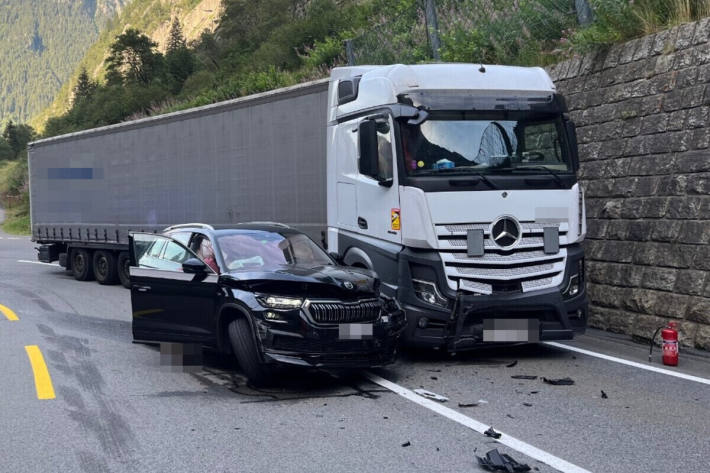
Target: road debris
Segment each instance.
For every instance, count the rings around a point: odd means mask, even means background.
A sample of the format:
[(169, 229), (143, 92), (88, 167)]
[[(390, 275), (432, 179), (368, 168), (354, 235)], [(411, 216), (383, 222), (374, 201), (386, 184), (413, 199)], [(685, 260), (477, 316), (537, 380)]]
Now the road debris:
[(411, 442), (409, 441), (406, 442), (401, 445), (403, 447), (407, 447), (411, 446)]
[(530, 380), (534, 380), (537, 379), (537, 376), (531, 375), (512, 375), (511, 378), (516, 379)]
[(476, 407), (482, 404), (488, 404), (488, 401), (487, 401), (483, 399), (479, 399), (477, 402), (465, 403), (459, 402), (457, 406), (463, 408)]
[(608, 395), (606, 394), (604, 390), (601, 390), (601, 398), (604, 399), (608, 399)]
[(492, 426), (490, 428), (484, 432), (484, 435), (497, 439), (498, 439), (503, 435), (500, 433), (495, 431)]
[(535, 394), (539, 393), (539, 391), (530, 391), (530, 394)]
[(526, 472), (530, 471), (530, 467), (526, 464), (521, 464), (508, 455), (506, 454), (501, 454), (496, 448), (486, 453), (485, 457), (476, 456), (480, 466), (488, 471), (502, 471), (510, 473), (521, 472)]
[(433, 380), (438, 380), (438, 377), (434, 376), (430, 376), (430, 379)]
[(568, 377), (557, 379), (552, 379), (544, 378), (543, 376), (543, 381), (548, 384), (555, 385), (574, 385), (574, 380)]
[(523, 405), (527, 407), (532, 407), (533, 405), (532, 403), (524, 402), (523, 401)]
[(516, 366), (518, 362), (518, 360), (516, 360), (512, 362), (511, 363), (506, 365), (506, 367), (511, 368)]
[(414, 390), (415, 393), (423, 397), (435, 400), (441, 402), (445, 402), (449, 400), (447, 397), (438, 394), (424, 389), (419, 388)]

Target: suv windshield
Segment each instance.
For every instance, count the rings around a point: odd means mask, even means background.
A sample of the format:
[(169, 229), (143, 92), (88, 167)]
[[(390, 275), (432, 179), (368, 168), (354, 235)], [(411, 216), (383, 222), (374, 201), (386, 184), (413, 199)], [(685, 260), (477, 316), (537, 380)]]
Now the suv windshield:
[(281, 234), (274, 232), (254, 230), (250, 230), (221, 235), (216, 238), (225, 263), (229, 270), (265, 269), (285, 265), (299, 265), (312, 267), (332, 264), (332, 260), (326, 253), (304, 234), (294, 233)]
[(560, 114), (504, 111), (500, 112), (448, 112), (432, 113), (429, 119), (420, 125), (402, 124), (402, 146), (406, 171), (409, 176), (448, 174), (490, 174), (514, 172), (547, 173), (572, 172), (564, 136), (564, 129)]

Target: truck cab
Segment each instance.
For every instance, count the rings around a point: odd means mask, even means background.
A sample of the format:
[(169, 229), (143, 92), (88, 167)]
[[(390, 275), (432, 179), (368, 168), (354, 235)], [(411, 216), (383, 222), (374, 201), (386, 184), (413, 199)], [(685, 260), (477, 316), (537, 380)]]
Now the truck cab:
[(584, 281), (584, 254), (581, 246), (586, 230), (583, 192), (576, 176), (579, 166), (575, 129), (567, 114), (565, 102), (544, 69), (466, 64), (434, 64), (344, 67), (332, 70), (328, 96), (327, 169), (327, 248), (346, 264), (376, 270), (382, 281), (382, 292), (397, 298), (405, 310), (408, 322), (404, 340), (410, 345), (458, 350), (490, 343), (571, 339), (585, 330), (588, 305)]

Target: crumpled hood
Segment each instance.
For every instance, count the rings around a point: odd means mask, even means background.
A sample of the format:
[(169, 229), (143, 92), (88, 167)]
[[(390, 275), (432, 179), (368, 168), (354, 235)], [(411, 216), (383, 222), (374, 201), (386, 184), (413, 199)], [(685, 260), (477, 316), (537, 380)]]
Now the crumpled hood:
[(233, 271), (222, 275), (223, 280), (227, 282), (231, 280), (236, 286), (245, 286), (254, 291), (273, 292), (279, 294), (291, 294), (306, 297), (330, 297), (346, 299), (377, 295), (379, 291), (379, 281), (374, 272), (359, 268), (331, 265), (312, 267), (293, 265), (284, 265), (263, 270), (249, 270)]

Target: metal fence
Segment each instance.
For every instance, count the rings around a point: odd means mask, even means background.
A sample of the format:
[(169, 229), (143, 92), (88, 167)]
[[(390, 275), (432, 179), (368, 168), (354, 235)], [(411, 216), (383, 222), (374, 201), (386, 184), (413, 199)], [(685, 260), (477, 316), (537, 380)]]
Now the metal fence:
[[(394, 12), (393, 17), (383, 18), (379, 25), (346, 42), (346, 56), (349, 64), (363, 64), (414, 63), (435, 60), (477, 62), (525, 62), (527, 58), (534, 60), (533, 50), (538, 51), (543, 47), (555, 48), (565, 30), (591, 22), (593, 13), (586, 0), (429, 0), (416, 0), (411, 2), (411, 7)], [(526, 48), (532, 53), (527, 55)]]

